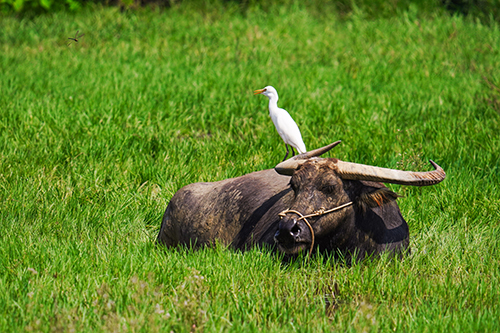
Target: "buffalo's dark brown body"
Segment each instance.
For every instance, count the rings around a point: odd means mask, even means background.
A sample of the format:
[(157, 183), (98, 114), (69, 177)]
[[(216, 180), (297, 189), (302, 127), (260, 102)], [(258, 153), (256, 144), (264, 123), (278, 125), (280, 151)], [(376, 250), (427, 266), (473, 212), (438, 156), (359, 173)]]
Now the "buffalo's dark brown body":
[(343, 252), (348, 255), (357, 251), (361, 256), (367, 253), (376, 253), (387, 250), (398, 252), (408, 248), (409, 234), (407, 223), (403, 218), (396, 203), (397, 196), (380, 183), (367, 181), (341, 179), (331, 165), (333, 159), (315, 159), (302, 164), (292, 177), (280, 175), (273, 169), (255, 172), (239, 177), (211, 183), (197, 183), (183, 187), (172, 198), (165, 212), (157, 241), (168, 246), (191, 245), (196, 247), (211, 244), (216, 240), (238, 249), (245, 249), (253, 245), (267, 244), (288, 254), (294, 254), (300, 251), (308, 251), (312, 242), (312, 234), (305, 222), (292, 212), (281, 219), (278, 214), (286, 209), (293, 209), (307, 215), (321, 208), (328, 209), (352, 202), (353, 204), (337, 211), (308, 219), (315, 235), (314, 250), (322, 252)]
[(288, 185), (290, 177), (280, 175), (272, 169), (252, 173), (239, 177), (211, 183), (197, 183), (188, 185), (180, 189), (172, 198), (164, 215), (158, 241), (168, 246), (175, 246), (180, 244), (197, 246), (212, 244), (216, 240), (242, 250), (249, 245), (264, 243), (274, 245), (274, 235), (277, 229), (278, 215), (291, 201), (294, 193)]

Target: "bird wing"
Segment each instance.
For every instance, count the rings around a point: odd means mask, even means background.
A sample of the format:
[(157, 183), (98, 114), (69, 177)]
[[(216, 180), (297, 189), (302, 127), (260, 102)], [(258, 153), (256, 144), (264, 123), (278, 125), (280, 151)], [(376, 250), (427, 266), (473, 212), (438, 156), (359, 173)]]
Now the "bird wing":
[(295, 148), (301, 153), (306, 152), (306, 148), (304, 143), (302, 139), (301, 133), (296, 123), (290, 115), (286, 110), (280, 108), (275, 121), (275, 118), (273, 121), (277, 130), (279, 134), (286, 144), (288, 144)]

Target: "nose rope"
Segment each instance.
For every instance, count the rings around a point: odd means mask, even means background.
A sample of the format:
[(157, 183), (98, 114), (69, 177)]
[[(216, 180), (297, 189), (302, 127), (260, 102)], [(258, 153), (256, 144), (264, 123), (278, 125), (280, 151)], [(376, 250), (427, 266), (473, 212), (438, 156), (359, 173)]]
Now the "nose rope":
[(286, 217), (286, 214), (290, 213), (294, 213), (300, 216), (300, 218), (296, 221), (304, 220), (305, 224), (306, 223), (310, 230), (312, 237), (311, 244), (309, 252), (309, 256), (310, 258), (314, 245), (315, 239), (315, 235), (312, 227), (307, 218), (312, 217), (318, 216), (330, 213), (344, 208), (349, 206), (353, 204), (353, 202), (352, 201), (337, 207), (327, 210), (326, 211), (324, 207), (322, 207), (318, 210), (310, 214), (306, 215), (304, 215), (299, 212), (295, 210), (288, 209), (283, 211), (278, 214), (281, 218)]

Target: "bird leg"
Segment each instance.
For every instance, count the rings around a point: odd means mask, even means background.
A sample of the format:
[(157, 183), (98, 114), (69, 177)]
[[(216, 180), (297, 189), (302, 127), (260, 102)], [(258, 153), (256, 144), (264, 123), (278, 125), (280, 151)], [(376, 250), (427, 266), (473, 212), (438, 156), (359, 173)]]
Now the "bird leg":
[[(286, 154), (283, 160), (284, 161), (285, 161), (289, 153), (288, 146), (289, 145), (285, 144), (286, 148)], [(292, 149), (293, 151), (293, 148)]]
[(296, 154), (293, 147), (291, 145), (290, 147), (292, 151), (292, 156), (295, 156)]

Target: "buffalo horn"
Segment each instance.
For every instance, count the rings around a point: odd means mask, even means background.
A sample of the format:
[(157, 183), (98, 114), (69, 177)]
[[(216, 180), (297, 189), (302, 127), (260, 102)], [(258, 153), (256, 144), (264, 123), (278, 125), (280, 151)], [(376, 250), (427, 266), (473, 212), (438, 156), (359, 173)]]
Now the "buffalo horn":
[(288, 175), (292, 175), (295, 170), (308, 159), (313, 157), (317, 157), (327, 152), (333, 148), (341, 142), (341, 139), (335, 142), (321, 148), (306, 152), (293, 157), (276, 165), (275, 169), (279, 174)]
[(433, 161), (429, 160), (435, 170), (426, 172), (420, 172), (404, 171), (384, 168), (342, 161), (338, 160), (336, 164), (337, 173), (342, 179), (353, 180), (363, 180), (399, 184), (405, 185), (420, 186), (434, 185), (444, 180), (446, 175), (443, 169)]

